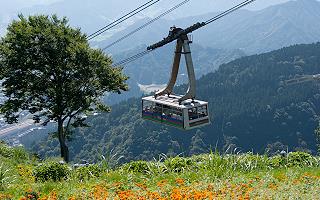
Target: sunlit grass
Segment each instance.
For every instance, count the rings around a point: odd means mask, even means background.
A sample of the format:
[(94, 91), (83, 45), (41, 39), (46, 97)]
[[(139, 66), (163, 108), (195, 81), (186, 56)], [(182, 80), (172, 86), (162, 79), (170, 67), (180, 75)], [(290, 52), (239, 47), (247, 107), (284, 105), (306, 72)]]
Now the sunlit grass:
[[(15, 177), (6, 182), (0, 192), (0, 199), (74, 199), (178, 199), (305, 199), (319, 199), (320, 183), (320, 167), (319, 158), (303, 153), (294, 153), (283, 156), (269, 157), (265, 155), (255, 155), (251, 153), (232, 155), (221, 155), (217, 152), (212, 152), (208, 154), (195, 156), (188, 158), (179, 157), (169, 158), (163, 155), (151, 162), (139, 161), (129, 163), (113, 168), (106, 164), (75, 169), (69, 167), (64, 169), (68, 170), (67, 175), (63, 174), (63, 178), (59, 181), (47, 180), (38, 181), (34, 171), (39, 169), (39, 162), (23, 156), (16, 156), (14, 162), (8, 154), (4, 155), (0, 154), (0, 160), (8, 170), (6, 177)], [(52, 163), (52, 161), (45, 161), (44, 164)]]

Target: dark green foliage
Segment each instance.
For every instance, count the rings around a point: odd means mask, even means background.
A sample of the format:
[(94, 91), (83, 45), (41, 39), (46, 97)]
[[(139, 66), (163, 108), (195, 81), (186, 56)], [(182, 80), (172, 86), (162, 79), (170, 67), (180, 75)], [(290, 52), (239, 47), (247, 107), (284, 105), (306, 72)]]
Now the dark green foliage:
[(164, 165), (165, 165), (168, 171), (173, 172), (182, 172), (188, 170), (189, 170), (196, 167), (196, 164), (193, 159), (191, 159), (180, 157), (175, 157), (173, 158), (169, 158), (164, 161)]
[(283, 167), (297, 167), (314, 166), (318, 166), (320, 165), (319, 160), (315, 159), (313, 156), (308, 153), (304, 152), (290, 152), (288, 155), (284, 156), (277, 155), (270, 158), (269, 159), (269, 165), (274, 168)]
[(43, 182), (51, 180), (52, 181), (60, 181), (67, 178), (70, 173), (70, 169), (69, 169), (68, 165), (59, 163), (57, 162), (45, 162), (35, 168), (33, 173), (36, 181)]
[(76, 177), (80, 180), (88, 180), (92, 178), (98, 177), (105, 171), (100, 166), (91, 164), (93, 165), (83, 166), (75, 169), (75, 173)]
[(123, 169), (128, 172), (137, 173), (146, 173), (150, 171), (150, 163), (149, 163), (145, 161), (134, 161), (129, 163), (128, 163), (123, 166), (122, 165), (122, 169)]
[(269, 166), (271, 166), (273, 168), (278, 168), (284, 166), (285, 166), (286, 160), (286, 158), (282, 156), (278, 155), (276, 156), (274, 156), (269, 159)]
[(286, 165), (289, 167), (294, 166), (312, 166), (316, 164), (320, 165), (318, 164), (320, 163), (315, 163), (318, 161), (315, 161), (313, 157), (308, 153), (304, 152), (292, 152), (288, 154), (287, 163)]

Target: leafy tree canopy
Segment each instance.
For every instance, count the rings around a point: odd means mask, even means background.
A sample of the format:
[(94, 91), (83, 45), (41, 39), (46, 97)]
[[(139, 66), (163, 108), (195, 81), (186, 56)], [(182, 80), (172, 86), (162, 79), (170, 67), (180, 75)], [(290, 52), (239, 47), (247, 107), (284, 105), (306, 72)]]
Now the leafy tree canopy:
[(111, 68), (112, 60), (100, 50), (90, 48), (85, 34), (82, 34), (80, 30), (72, 28), (68, 25), (68, 20), (65, 18), (60, 19), (56, 16), (43, 16), (45, 15), (25, 17), (20, 15), (18, 20), (13, 21), (9, 26), (6, 36), (1, 40), (0, 47), (0, 54), (1, 72), (0, 78), (4, 80), (2, 84), (4, 95), (8, 98), (0, 107), (1, 111), (5, 116), (8, 123), (13, 123), (18, 121), (18, 116), (21, 111), (27, 111), (31, 113), (36, 123), (41, 123), (45, 125), (52, 120), (58, 123), (58, 133), (60, 144), (62, 157), (68, 160), (68, 150), (65, 144), (65, 139), (69, 132), (69, 125), (80, 126), (84, 125), (83, 113), (98, 111), (110, 111), (109, 107), (105, 105), (100, 101), (100, 97), (106, 92), (119, 92), (127, 90), (127, 86), (125, 82), (127, 78), (122, 72), (121, 68)]

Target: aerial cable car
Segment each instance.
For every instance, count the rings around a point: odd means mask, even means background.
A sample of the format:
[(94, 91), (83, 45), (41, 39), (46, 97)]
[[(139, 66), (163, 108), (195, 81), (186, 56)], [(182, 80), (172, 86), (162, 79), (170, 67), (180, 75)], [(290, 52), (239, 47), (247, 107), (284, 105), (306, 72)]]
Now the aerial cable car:
[[(184, 29), (173, 27), (171, 27), (168, 37), (156, 44), (148, 47), (148, 50), (157, 48), (166, 44), (176, 39), (176, 45), (170, 80), (165, 88), (155, 93), (155, 95), (142, 98), (142, 117), (145, 119), (176, 127), (185, 130), (187, 130), (210, 124), (208, 106), (208, 102), (196, 100), (196, 82), (190, 46), (191, 41), (188, 37), (188, 35), (183, 33)], [(185, 95), (173, 95), (173, 89), (176, 82), (180, 64), (181, 57), (182, 53), (184, 55), (188, 74), (189, 86)], [(197, 26), (202, 26), (201, 22), (194, 25)]]
[[(256, 0), (247, 0), (204, 22), (198, 22), (185, 29), (171, 27), (171, 29), (168, 36), (159, 42), (148, 47), (146, 52), (148, 52), (165, 45), (176, 40), (176, 45), (175, 54), (172, 66), (171, 78), (165, 88), (155, 93), (155, 95), (142, 98), (142, 117), (145, 119), (154, 121), (165, 124), (170, 125), (186, 130), (210, 124), (208, 108), (208, 102), (197, 100), (195, 99), (196, 95), (196, 87), (195, 76), (191, 54), (190, 45), (191, 42), (188, 38), (188, 34), (217, 20), (251, 3)], [(182, 53), (185, 57), (189, 83), (189, 87), (185, 95), (174, 95), (172, 92), (176, 81)]]

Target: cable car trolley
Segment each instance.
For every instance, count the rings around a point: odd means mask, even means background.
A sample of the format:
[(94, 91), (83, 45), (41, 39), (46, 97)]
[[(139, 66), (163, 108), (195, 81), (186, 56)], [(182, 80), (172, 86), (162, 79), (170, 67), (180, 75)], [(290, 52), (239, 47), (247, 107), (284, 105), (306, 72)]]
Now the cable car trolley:
[[(149, 47), (148, 50), (152, 50), (159, 47), (176, 40), (176, 45), (170, 79), (166, 87), (160, 91), (156, 92), (154, 96), (150, 96), (142, 98), (142, 117), (145, 119), (173, 126), (185, 130), (187, 130), (210, 124), (208, 109), (208, 102), (197, 100), (195, 99), (196, 93), (196, 82), (193, 64), (190, 47), (191, 40), (189, 40), (188, 35), (184, 32), (189, 29), (182, 30), (181, 28), (171, 27), (168, 37), (157, 43)], [(182, 53), (184, 55), (188, 74), (189, 86), (186, 95), (173, 95), (173, 89), (178, 75), (181, 57)], [(198, 23), (190, 27), (193, 28), (198, 28), (204, 24)]]

